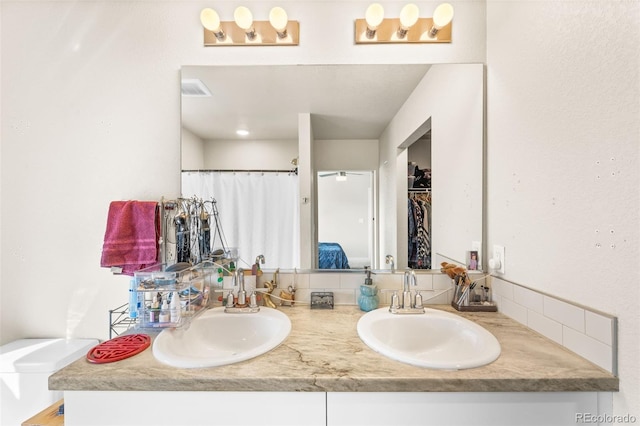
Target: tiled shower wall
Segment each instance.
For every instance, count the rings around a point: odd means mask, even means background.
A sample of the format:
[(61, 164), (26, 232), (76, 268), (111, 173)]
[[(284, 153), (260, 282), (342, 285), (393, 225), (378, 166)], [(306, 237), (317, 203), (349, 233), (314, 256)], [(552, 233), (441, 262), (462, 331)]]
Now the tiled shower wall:
[[(601, 312), (547, 295), (497, 277), (489, 277), (492, 296), (500, 312), (561, 345), (617, 376), (617, 318)], [(364, 284), (365, 273), (347, 272), (296, 273), (287, 271), (278, 273), (278, 288), (272, 293), (277, 296), (281, 290), (285, 290), (292, 286), (296, 289), (295, 296), (297, 305), (309, 304), (311, 292), (333, 291), (335, 305), (356, 305), (359, 292), (359, 286)], [(453, 295), (452, 281), (446, 274), (437, 273), (416, 273), (417, 287), (412, 288), (421, 291), (425, 304), (449, 304)], [(399, 271), (394, 273), (385, 272), (372, 275), (373, 281), (379, 287), (380, 306), (388, 305), (393, 291), (401, 291), (403, 282), (403, 272)], [(256, 281), (254, 277), (245, 277), (247, 288), (264, 287), (263, 282), (275, 279), (272, 272), (266, 272)], [(231, 281), (226, 279), (224, 289), (230, 289)], [(477, 274), (475, 280), (483, 275)]]

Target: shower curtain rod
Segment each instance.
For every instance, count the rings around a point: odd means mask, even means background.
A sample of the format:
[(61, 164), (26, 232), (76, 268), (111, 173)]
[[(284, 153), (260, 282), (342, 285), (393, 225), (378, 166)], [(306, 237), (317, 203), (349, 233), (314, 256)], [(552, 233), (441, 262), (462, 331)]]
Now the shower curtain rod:
[(182, 172), (234, 172), (257, 173), (293, 173), (297, 174), (296, 170), (289, 169), (285, 170), (268, 170), (246, 169), (243, 170), (239, 169), (230, 169), (232, 170), (226, 169), (193, 169), (191, 170), (182, 170)]

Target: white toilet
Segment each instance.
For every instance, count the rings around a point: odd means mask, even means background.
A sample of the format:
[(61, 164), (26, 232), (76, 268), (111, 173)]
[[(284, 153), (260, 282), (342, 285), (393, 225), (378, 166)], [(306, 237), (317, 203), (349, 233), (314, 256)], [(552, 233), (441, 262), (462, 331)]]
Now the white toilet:
[(48, 379), (50, 375), (86, 354), (93, 347), (100, 342), (96, 339), (22, 339), (0, 346), (0, 394), (1, 398), (0, 407), (0, 426), (19, 426), (23, 422), (64, 397), (62, 391), (48, 391)]

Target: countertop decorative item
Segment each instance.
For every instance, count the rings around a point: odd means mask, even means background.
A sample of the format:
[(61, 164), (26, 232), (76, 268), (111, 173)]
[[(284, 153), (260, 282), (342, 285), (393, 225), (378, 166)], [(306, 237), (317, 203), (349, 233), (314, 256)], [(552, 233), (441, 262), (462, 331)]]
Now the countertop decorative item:
[(96, 364), (110, 363), (123, 360), (138, 354), (147, 349), (151, 343), (151, 339), (149, 335), (145, 334), (133, 334), (120, 336), (110, 340), (105, 341), (94, 347), (87, 353), (86, 357), (89, 362)]
[(458, 311), (473, 312), (497, 312), (497, 306), (492, 300), (490, 287), (486, 284), (482, 284), (478, 287), (478, 283), (484, 281), (488, 276), (488, 274), (472, 280), (467, 273), (466, 268), (452, 263), (441, 262), (441, 272), (445, 273), (453, 280), (454, 286), (454, 296), (450, 305)]
[(311, 298), (310, 309), (334, 309), (334, 296), (333, 292), (311, 292)]

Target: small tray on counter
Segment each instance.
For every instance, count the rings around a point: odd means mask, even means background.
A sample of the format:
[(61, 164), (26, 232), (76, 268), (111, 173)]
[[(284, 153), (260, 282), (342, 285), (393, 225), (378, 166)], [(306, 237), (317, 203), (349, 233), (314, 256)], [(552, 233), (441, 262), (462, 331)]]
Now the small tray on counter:
[(451, 306), (458, 311), (465, 312), (497, 312), (497, 305), (492, 303), (488, 304), (480, 303), (473, 303), (466, 305), (460, 305), (453, 301), (452, 300)]

